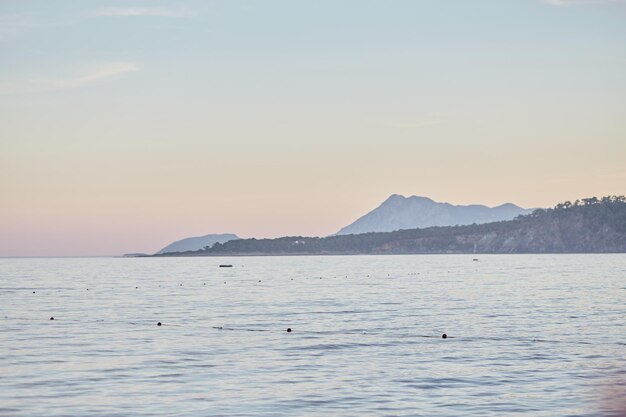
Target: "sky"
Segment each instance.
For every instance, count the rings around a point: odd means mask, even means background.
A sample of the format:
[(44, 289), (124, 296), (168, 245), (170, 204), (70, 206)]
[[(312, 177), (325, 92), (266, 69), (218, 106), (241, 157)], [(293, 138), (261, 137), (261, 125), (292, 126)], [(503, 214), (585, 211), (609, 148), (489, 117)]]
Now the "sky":
[(491, 206), (509, 202), (525, 207), (550, 207), (564, 200), (626, 193), (626, 0), (439, 0), (131, 1), (1, 0), (0, 5), (0, 256), (84, 256), (156, 251), (176, 239), (213, 233), (235, 233), (242, 237), (321, 236), (333, 233), (379, 205), (391, 194), (418, 195), (455, 204), (485, 204)]

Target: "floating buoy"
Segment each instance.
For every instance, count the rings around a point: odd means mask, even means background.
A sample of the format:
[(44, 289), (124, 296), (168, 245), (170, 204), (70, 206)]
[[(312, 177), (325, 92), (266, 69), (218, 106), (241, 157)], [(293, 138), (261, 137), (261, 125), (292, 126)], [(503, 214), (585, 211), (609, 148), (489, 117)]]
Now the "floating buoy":
[(54, 320), (54, 317), (50, 317), (50, 320)]
[(162, 324), (163, 323), (159, 322), (158, 321), (157, 326), (162, 326)]
[(448, 337), (446, 333), (445, 333), (441, 335), (442, 339), (447, 339), (447, 337)]
[(31, 293), (35, 294), (37, 292), (34, 291)]
[(292, 332), (292, 329), (291, 328), (287, 328), (287, 332)]

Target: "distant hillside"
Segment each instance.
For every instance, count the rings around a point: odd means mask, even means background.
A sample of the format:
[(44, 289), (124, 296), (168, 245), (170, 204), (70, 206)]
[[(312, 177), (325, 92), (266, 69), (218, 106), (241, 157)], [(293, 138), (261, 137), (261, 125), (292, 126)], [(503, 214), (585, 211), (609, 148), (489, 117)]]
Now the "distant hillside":
[(416, 196), (406, 197), (394, 194), (375, 209), (339, 231), (336, 235), (359, 234), (373, 232), (389, 232), (397, 230), (421, 228), (436, 226), (449, 226), (486, 223), (505, 220), (513, 220), (517, 215), (528, 214), (533, 210), (527, 210), (510, 203), (491, 208), (483, 205), (456, 205), (436, 202), (428, 198)]
[(400, 254), (423, 253), (579, 253), (626, 252), (626, 198), (621, 196), (593, 198), (559, 204), (553, 209), (539, 209), (528, 215), (520, 216), (513, 220), (476, 225), (445, 227), (436, 227), (388, 232), (332, 236), (324, 238), (298, 237), (286, 237), (275, 239), (241, 239), (215, 245), (210, 249), (184, 254), (191, 256), (252, 255), (303, 255), (326, 254)]
[(192, 237), (173, 242), (156, 253), (159, 254), (163, 254), (165, 253), (195, 251), (213, 246), (216, 243), (224, 243), (228, 241), (240, 239), (234, 234), (210, 234), (199, 237)]

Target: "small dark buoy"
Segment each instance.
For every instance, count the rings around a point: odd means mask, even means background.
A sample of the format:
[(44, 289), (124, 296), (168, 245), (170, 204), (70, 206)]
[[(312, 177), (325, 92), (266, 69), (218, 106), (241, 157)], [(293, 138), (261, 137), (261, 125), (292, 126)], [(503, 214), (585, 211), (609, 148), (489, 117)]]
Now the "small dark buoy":
[(54, 320), (54, 317), (50, 317), (50, 320)]
[(138, 289), (140, 287), (137, 286), (134, 288)]
[(292, 332), (292, 329), (291, 328), (287, 328), (287, 332)]
[(34, 291), (31, 293), (35, 294), (37, 292)]
[(258, 280), (259, 284), (261, 281), (262, 280)]
[(224, 281), (224, 284), (226, 284), (226, 281)]
[(162, 326), (162, 324), (163, 323), (159, 322), (158, 321), (157, 326)]
[(180, 285), (181, 286), (183, 286), (182, 282)]
[(445, 333), (443, 334), (442, 335), (442, 339), (447, 339), (447, 337), (448, 337), (446, 333)]

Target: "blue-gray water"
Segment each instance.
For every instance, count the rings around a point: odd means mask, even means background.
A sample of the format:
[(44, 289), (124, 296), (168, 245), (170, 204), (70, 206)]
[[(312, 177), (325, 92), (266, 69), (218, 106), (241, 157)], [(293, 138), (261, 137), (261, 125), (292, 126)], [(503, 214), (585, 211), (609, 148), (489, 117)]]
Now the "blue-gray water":
[[(0, 259), (0, 416), (260, 416), (288, 416), (445, 415), (606, 416), (617, 409), (626, 391), (626, 255), (547, 255), (481, 256), (430, 256), (182, 258)], [(220, 263), (233, 263), (233, 268), (218, 268)]]

